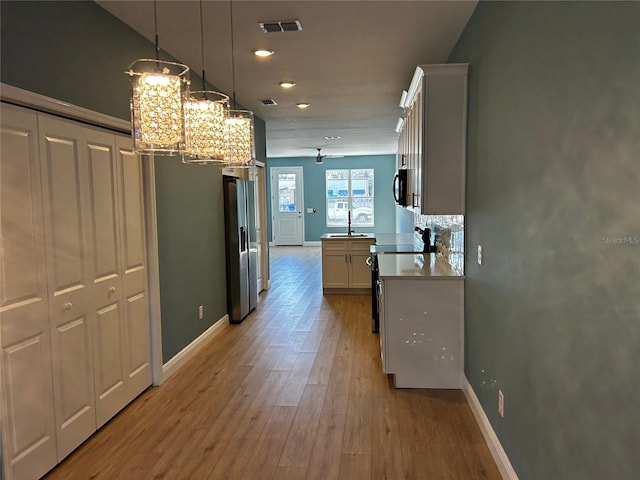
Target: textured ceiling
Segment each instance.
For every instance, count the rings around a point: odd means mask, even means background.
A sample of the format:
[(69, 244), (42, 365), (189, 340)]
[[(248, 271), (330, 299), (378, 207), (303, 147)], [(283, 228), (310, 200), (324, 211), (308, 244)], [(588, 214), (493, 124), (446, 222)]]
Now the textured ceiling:
[[(231, 9), (233, 13), (233, 62), (235, 66), (235, 89), (237, 101), (267, 122), (267, 157), (300, 156), (314, 157), (321, 146), (323, 154), (336, 155), (395, 154), (397, 138), (394, 128), (403, 111), (398, 105), (402, 91), (408, 88), (416, 65), (445, 62), (476, 6), (477, 1), (268, 1), (205, 1), (201, 2), (203, 8), (205, 68), (207, 81), (231, 96), (233, 89), (231, 34)], [(158, 30), (160, 47), (198, 73), (202, 72), (200, 24), (200, 2), (191, 0), (157, 2)], [(97, 1), (98, 4), (150, 40), (154, 42), (154, 3), (150, 1)], [(264, 33), (259, 26), (259, 22), (299, 19), (304, 29), (298, 32)], [(274, 50), (276, 54), (268, 58), (257, 58), (252, 52), (259, 47)], [(278, 83), (282, 81), (293, 81), (297, 84), (293, 89), (283, 90)], [(297, 102), (307, 102), (312, 105), (304, 111), (295, 107)], [(260, 102), (264, 99), (274, 99), (278, 105), (266, 106)], [(327, 140), (324, 136), (341, 136), (339, 140)]]

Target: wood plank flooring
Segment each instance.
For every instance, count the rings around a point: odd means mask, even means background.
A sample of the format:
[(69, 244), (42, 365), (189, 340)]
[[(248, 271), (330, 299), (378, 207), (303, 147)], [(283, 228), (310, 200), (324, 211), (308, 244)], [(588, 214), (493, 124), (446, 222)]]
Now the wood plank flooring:
[(272, 288), (261, 295), (258, 307), (242, 324), (229, 326), (161, 387), (148, 389), (44, 478), (48, 479), (116, 479), (371, 480), (389, 479), (468, 480), (501, 478), (462, 391), (454, 390), (394, 389), (391, 378), (381, 372), (378, 336), (371, 333), (370, 299), (368, 295), (322, 296), (320, 247), (276, 247), (270, 249)]

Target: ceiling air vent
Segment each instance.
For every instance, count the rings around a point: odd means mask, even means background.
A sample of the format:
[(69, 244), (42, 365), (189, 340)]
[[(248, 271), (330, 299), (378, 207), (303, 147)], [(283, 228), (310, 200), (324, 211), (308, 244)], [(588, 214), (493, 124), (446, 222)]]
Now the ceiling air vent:
[(271, 106), (269, 105), (277, 105), (277, 102), (273, 99), (265, 99), (261, 100), (261, 102), (263, 105)]
[(266, 33), (280, 32), (289, 31), (302, 31), (302, 26), (300, 20), (287, 20), (285, 21), (261, 22), (260, 21), (259, 25), (262, 30)]

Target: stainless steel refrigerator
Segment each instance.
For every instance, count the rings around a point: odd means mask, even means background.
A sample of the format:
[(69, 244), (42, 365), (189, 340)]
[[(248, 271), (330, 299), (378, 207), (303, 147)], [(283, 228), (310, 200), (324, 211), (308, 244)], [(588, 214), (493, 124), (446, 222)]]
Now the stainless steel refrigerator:
[(257, 250), (255, 216), (254, 182), (249, 179), (249, 169), (236, 169), (233, 173), (225, 171), (223, 178), (227, 284), (227, 309), (231, 323), (239, 323), (257, 306), (258, 296), (257, 267)]

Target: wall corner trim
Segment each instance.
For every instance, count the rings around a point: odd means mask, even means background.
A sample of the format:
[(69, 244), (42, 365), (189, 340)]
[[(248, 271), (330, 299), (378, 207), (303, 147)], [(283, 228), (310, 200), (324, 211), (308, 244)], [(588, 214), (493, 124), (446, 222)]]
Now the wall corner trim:
[(229, 319), (228, 314), (226, 314), (216, 322), (192, 342), (179, 352), (166, 363), (162, 366), (162, 377), (161, 381), (158, 385), (164, 383), (168, 378), (179, 370), (184, 364), (198, 353), (202, 348), (227, 327), (229, 326)]
[(519, 480), (517, 475), (511, 464), (509, 459), (492, 427), (471, 385), (465, 375), (463, 382), (463, 390), (469, 404), (491, 453), (503, 478), (507, 480)]

